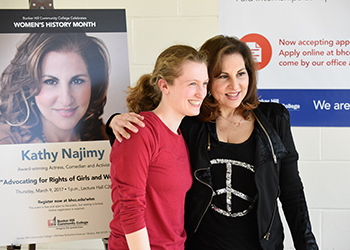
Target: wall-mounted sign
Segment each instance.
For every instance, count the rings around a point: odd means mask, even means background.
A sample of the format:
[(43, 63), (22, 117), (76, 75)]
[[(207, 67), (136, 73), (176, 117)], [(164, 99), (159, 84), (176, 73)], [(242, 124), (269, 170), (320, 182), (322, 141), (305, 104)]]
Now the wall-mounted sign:
[[(296, 126), (350, 126), (349, 112), (346, 105), (350, 102), (349, 92), (350, 88), (349, 82), (350, 76), (350, 32), (346, 25), (350, 19), (347, 11), (350, 7), (350, 1), (328, 1), (324, 0), (314, 1), (301, 0), (295, 1), (269, 1), (247, 0), (237, 1), (219, 0), (219, 30), (221, 34), (238, 37), (247, 43), (259, 65), (260, 69), (258, 75), (258, 86), (262, 100), (277, 100), (281, 103), (297, 103), (301, 107), (296, 113), (293, 106), (287, 106), (291, 113), (291, 125)], [(316, 118), (310, 122), (310, 117)]]

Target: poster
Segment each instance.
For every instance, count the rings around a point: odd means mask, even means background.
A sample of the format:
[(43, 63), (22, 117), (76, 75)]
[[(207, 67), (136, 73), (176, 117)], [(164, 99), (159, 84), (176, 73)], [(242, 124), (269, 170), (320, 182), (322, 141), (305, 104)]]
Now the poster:
[[(0, 237), (0, 245), (13, 245), (47, 242), (102, 238), (110, 236), (109, 223), (112, 218), (110, 191), (110, 165), (109, 161), (110, 145), (103, 134), (105, 121), (116, 110), (125, 110), (125, 92), (130, 83), (125, 10), (0, 10), (0, 49), (1, 53), (0, 68), (3, 75), (0, 90), (1, 101), (0, 144), (0, 201), (2, 205)], [(21, 75), (23, 71), (12, 75), (8, 72), (16, 72), (16, 68), (7, 71), (11, 61), (13, 65), (24, 65), (29, 73)], [(31, 56), (15, 57), (24, 43), (26, 52), (32, 50)], [(14, 117), (7, 111), (12, 109), (16, 112)], [(40, 41), (39, 37), (45, 37), (45, 42)], [(72, 139), (59, 141), (68, 136)]]
[(350, 20), (347, 11), (350, 7), (350, 1), (322, 0), (290, 0), (272, 1), (250, 0), (219, 0), (219, 32), (224, 35), (235, 36), (246, 42), (251, 49), (253, 54), (259, 65), (260, 69), (258, 73), (258, 87), (261, 101), (276, 102), (284, 104), (290, 112), (292, 126), (350, 126), (350, 86), (348, 82), (350, 75), (350, 34), (345, 24)]

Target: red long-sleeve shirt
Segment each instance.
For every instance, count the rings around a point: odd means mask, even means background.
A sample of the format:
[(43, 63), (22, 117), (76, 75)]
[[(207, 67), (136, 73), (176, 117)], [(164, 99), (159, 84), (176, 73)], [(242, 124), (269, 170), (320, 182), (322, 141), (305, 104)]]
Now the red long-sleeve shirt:
[(120, 143), (116, 141), (113, 146), (110, 156), (111, 166), (112, 196), (113, 203), (112, 208), (114, 216), (110, 224), (111, 232), (109, 240), (109, 250), (115, 250), (128, 249), (125, 235), (147, 227), (152, 250), (183, 250), (186, 234), (184, 228), (184, 203), (186, 193), (191, 186), (192, 180), (188, 150), (182, 135), (174, 134), (153, 112), (142, 112), (146, 127), (139, 130), (138, 134), (132, 134), (131, 138)]

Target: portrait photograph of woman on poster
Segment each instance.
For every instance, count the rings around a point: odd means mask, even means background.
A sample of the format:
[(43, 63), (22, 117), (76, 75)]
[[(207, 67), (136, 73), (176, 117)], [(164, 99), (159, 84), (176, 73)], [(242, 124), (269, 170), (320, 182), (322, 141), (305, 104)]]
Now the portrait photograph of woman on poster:
[(106, 95), (109, 82), (109, 54), (102, 40), (84, 33), (33, 33), (28, 35), (18, 47), (14, 57), (2, 73), (0, 80), (0, 144), (38, 143), (79, 141), (102, 140), (106, 139), (104, 131), (104, 124), (101, 117), (106, 103)]

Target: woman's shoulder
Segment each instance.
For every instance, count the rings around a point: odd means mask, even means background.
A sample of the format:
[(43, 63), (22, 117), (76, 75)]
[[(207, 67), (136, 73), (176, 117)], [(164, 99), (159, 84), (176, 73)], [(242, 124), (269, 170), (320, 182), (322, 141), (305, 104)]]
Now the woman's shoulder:
[(290, 116), (289, 117), (289, 112), (285, 107), (283, 104), (272, 102), (261, 102), (258, 106), (257, 110), (259, 110), (266, 118), (270, 120), (277, 117), (282, 117), (288, 120), (289, 120)]
[(150, 130), (157, 129), (163, 122), (161, 120), (154, 112), (150, 111), (145, 111), (138, 113), (144, 117), (143, 123), (144, 121), (145, 125), (145, 128), (152, 129)]
[(188, 129), (192, 127), (196, 127), (197, 128), (203, 125), (204, 123), (199, 120), (197, 116), (191, 116), (193, 117), (188, 116), (184, 117), (184, 118), (181, 123), (181, 129)]
[(159, 137), (164, 136), (164, 131), (165, 133), (168, 129), (166, 125), (163, 122), (154, 112), (150, 111), (144, 111), (142, 112), (138, 113), (144, 117), (143, 122), (145, 125), (145, 127), (139, 128), (138, 133), (134, 134), (142, 137), (151, 137), (154, 139), (159, 139)]
[(143, 111), (138, 114), (141, 115), (144, 117), (144, 121), (150, 123), (151, 123), (158, 120), (157, 118), (159, 117), (153, 112), (151, 111)]
[(143, 148), (147, 148), (153, 150), (159, 147), (159, 143), (164, 139), (165, 135), (163, 127), (162, 122), (158, 116), (154, 113), (150, 111), (144, 111), (142, 112), (138, 113), (144, 117), (143, 122), (146, 125), (143, 127), (139, 127), (138, 125), (134, 125), (138, 128), (138, 133), (130, 133), (131, 137), (127, 140), (123, 140), (122, 142), (115, 140), (112, 146), (112, 152), (116, 152), (121, 149), (123, 150), (132, 148), (134, 151)]
[(180, 127), (180, 129), (184, 138), (187, 143), (195, 137), (197, 137), (203, 129), (203, 128), (207, 128), (206, 127), (205, 123), (201, 122), (197, 117), (190, 117), (186, 116), (182, 121)]

